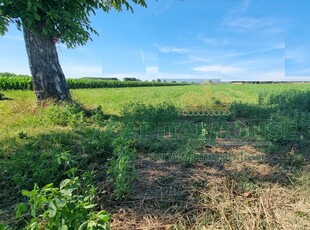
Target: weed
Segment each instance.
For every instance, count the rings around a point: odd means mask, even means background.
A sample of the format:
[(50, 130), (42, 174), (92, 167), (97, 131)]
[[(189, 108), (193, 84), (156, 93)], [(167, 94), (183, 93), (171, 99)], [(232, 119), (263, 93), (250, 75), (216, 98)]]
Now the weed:
[(270, 97), (268, 101), (268, 104), (272, 105), (277, 106), (279, 112), (290, 116), (298, 114), (300, 112), (310, 112), (310, 92), (305, 91), (305, 92), (298, 90), (289, 90), (281, 92), (281, 94), (274, 94), (270, 95)]
[(44, 121), (48, 123), (53, 125), (66, 126), (75, 126), (80, 125), (80, 124), (85, 122), (86, 118), (84, 109), (78, 104), (74, 103), (65, 103), (62, 105), (51, 105), (44, 109), (43, 113), (44, 117)]
[(306, 161), (305, 157), (301, 154), (292, 154), (294, 155), (290, 155), (287, 160), (286, 159), (285, 165), (290, 167), (301, 168), (303, 167)]
[(271, 108), (266, 108), (265, 106), (257, 105), (253, 105), (246, 103), (233, 103), (231, 107), (233, 117), (236, 118), (248, 119), (253, 120), (265, 120), (269, 119), (273, 111)]
[(119, 137), (114, 141), (113, 145), (114, 149), (113, 152), (113, 156), (108, 163), (109, 166), (108, 173), (112, 178), (113, 183), (114, 187), (114, 195), (117, 200), (124, 199), (128, 196), (132, 189), (133, 183), (136, 177), (135, 162), (135, 158), (136, 150), (132, 146), (132, 142), (124, 137)]
[(18, 135), (18, 137), (21, 139), (26, 139), (28, 137), (27, 133), (26, 133), (22, 131), (23, 132), (19, 132)]

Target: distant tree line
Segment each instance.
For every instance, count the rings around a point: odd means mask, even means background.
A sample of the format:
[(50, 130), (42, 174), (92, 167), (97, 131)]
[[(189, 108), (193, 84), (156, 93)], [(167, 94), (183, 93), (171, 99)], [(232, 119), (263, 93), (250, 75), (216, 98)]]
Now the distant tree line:
[(304, 81), (232, 81), (229, 83), (234, 84), (274, 84), (289, 83), (295, 83), (306, 82)]
[(9, 72), (0, 72), (0, 77), (31, 77), (28, 75), (22, 75)]

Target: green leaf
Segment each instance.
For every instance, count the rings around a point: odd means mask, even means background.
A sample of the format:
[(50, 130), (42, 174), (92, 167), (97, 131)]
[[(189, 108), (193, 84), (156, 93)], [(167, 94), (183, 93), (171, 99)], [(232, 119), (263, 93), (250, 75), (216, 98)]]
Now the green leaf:
[(27, 3), (27, 11), (30, 11), (32, 7), (32, 3), (33, 2), (29, 1)]
[(87, 229), (91, 229), (96, 226), (96, 222), (91, 220), (92, 221), (89, 221), (87, 225)]
[(0, 224), (0, 230), (5, 230), (6, 228), (7, 227), (3, 224)]
[(21, 194), (24, 196), (30, 197), (34, 195), (34, 192), (33, 191), (23, 190), (22, 189)]
[(86, 209), (91, 209), (97, 206), (96, 204), (90, 204), (83, 207)]
[(56, 203), (57, 207), (60, 207), (61, 208), (65, 206), (66, 204), (66, 200), (55, 198)]
[(35, 13), (34, 12), (34, 17), (37, 21), (41, 21), (41, 18), (39, 14)]
[(43, 190), (48, 189), (53, 187), (53, 183), (50, 183), (46, 185), (41, 189), (45, 189)]
[(16, 218), (18, 218), (22, 215), (21, 214), (27, 211), (27, 205), (24, 203), (22, 203), (18, 205), (16, 209)]
[(87, 222), (82, 223), (79, 227), (78, 230), (81, 230), (86, 229), (87, 225)]
[(68, 179), (64, 179), (66, 180), (61, 181), (60, 185), (60, 189), (62, 189), (66, 187), (70, 182), (72, 180)]
[(70, 188), (72, 189), (64, 189), (60, 191), (62, 195), (67, 196), (72, 196), (72, 192), (76, 189), (74, 188)]
[(108, 222), (110, 219), (109, 215), (105, 214), (101, 214), (97, 216), (99, 220), (101, 220), (105, 222)]
[(62, 225), (60, 229), (61, 230), (68, 230), (68, 226), (66, 225)]
[(53, 203), (55, 202), (50, 202), (48, 207), (49, 213), (49, 217), (55, 217), (57, 212), (57, 208), (55, 204)]

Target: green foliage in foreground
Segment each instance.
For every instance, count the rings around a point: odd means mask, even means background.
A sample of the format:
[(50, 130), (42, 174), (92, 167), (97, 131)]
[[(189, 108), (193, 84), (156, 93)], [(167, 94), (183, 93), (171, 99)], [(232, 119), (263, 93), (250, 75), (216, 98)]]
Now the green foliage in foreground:
[[(96, 88), (113, 88), (136, 87), (147, 87), (162, 86), (166, 86), (187, 85), (184, 83), (169, 83), (153, 82), (131, 81), (106, 80), (92, 79), (66, 79), (67, 83), (70, 89)], [(32, 82), (30, 77), (0, 77), (0, 89), (5, 90), (33, 90)]]
[[(77, 176), (76, 178), (63, 180), (57, 188), (53, 187), (53, 184), (49, 184), (40, 189), (36, 183), (32, 191), (22, 190), (22, 194), (29, 198), (30, 213), (32, 217), (30, 221), (27, 225), (26, 229), (71, 229), (77, 229), (81, 230), (86, 229), (91, 229), (95, 230), (100, 229), (105, 230), (110, 229), (108, 223), (110, 218), (104, 210), (97, 212), (93, 211), (94, 207), (98, 206), (94, 202), (94, 190), (90, 189), (86, 189), (82, 188), (90, 182), (85, 181), (82, 187), (81, 180)], [(21, 203), (17, 208), (16, 217), (19, 218), (22, 214), (28, 210), (28, 205), (25, 203)], [(92, 188), (93, 184), (88, 186)]]
[(130, 193), (132, 189), (133, 184), (136, 178), (135, 161), (137, 151), (133, 147), (132, 139), (130, 140), (126, 137), (120, 137), (114, 141), (114, 147), (113, 156), (109, 162), (109, 169), (107, 173), (111, 176), (114, 183), (114, 195), (117, 200), (125, 199)]

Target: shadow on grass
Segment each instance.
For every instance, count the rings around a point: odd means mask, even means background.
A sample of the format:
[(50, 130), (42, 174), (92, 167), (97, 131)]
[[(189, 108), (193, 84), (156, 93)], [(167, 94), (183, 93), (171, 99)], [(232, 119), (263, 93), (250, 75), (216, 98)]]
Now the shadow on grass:
[[(304, 126), (306, 119), (300, 119), (301, 114), (304, 118), (308, 117), (306, 106), (294, 107), (298, 114), (289, 112), (292, 101), (296, 102), (310, 95), (306, 92), (300, 92), (288, 97), (287, 104), (281, 100), (281, 106), (270, 99), (266, 100), (266, 104), (259, 105), (235, 103), (231, 106), (231, 114), (223, 118), (213, 117), (199, 117), (198, 121), (194, 117), (178, 118), (179, 121), (193, 125), (198, 122), (220, 122), (231, 124), (242, 121), (246, 130), (236, 129), (233, 136), (227, 135), (227, 130), (206, 130), (205, 137), (209, 135), (214, 137), (212, 144), (204, 142), (188, 136), (188, 132), (179, 132), (179, 136), (174, 133), (168, 132), (164, 135), (159, 135), (150, 129), (148, 138), (136, 140), (136, 147), (140, 153), (138, 163), (138, 178), (131, 196), (125, 201), (107, 201), (102, 202), (113, 215), (113, 226), (117, 229), (135, 229), (139, 228), (168, 229), (181, 229), (194, 228), (201, 229), (205, 226), (221, 228), (246, 229), (255, 226), (262, 229), (283, 227), (274, 214), (283, 210), (283, 203), (294, 206), (301, 199), (307, 199), (298, 193), (310, 187), (308, 170), (306, 166), (309, 165), (309, 145), (306, 140), (310, 137)], [(155, 114), (153, 109), (142, 109), (137, 113), (131, 111), (132, 121), (162, 122), (172, 123), (175, 116), (169, 116), (169, 110), (155, 110), (156, 116), (144, 114)], [(261, 155), (261, 159), (247, 160), (235, 160), (237, 154), (246, 154), (250, 156), (257, 153)], [(199, 151), (210, 156), (211, 152), (204, 152), (207, 148), (215, 150), (211, 159), (203, 160), (195, 155)], [(299, 217), (294, 215), (300, 211), (285, 209), (299, 223)], [(230, 141), (230, 145), (220, 145), (224, 141)], [(161, 119), (160, 113), (169, 119)], [(278, 98), (286, 97), (286, 92)], [(196, 143), (196, 147), (188, 143), (191, 142)], [(274, 208), (266, 208), (272, 203)], [(253, 136), (249, 133), (253, 127)], [(202, 126), (198, 133), (204, 131)], [(279, 202), (273, 198), (279, 197)], [(260, 142), (267, 143), (259, 146)], [(291, 199), (287, 200), (288, 195)]]
[(9, 98), (5, 97), (1, 99), (0, 100), (1, 101), (13, 101), (14, 99)]
[[(283, 210), (283, 202), (273, 202), (274, 196), (284, 200), (290, 192), (296, 195), (284, 203), (292, 205), (298, 200), (298, 190), (305, 185), (303, 180), (297, 181), (296, 179), (300, 170), (286, 170), (280, 167), (272, 167), (268, 161), (264, 162), (254, 161), (243, 162), (237, 161), (211, 162), (181, 163), (161, 160), (153, 161), (149, 155), (141, 154), (137, 162), (138, 172), (138, 178), (131, 195), (126, 201), (117, 201), (102, 199), (102, 206), (107, 208), (112, 215), (112, 226), (116, 229), (201, 229), (205, 226), (225, 228), (230, 226), (234, 229), (242, 229), (242, 223), (249, 227), (251, 223), (246, 223), (255, 212), (258, 216), (253, 220), (258, 228), (264, 228), (267, 219), (266, 215), (270, 216), (274, 215), (274, 209), (258, 210), (260, 205), (266, 206), (272, 202), (275, 208)], [(269, 225), (273, 228), (279, 227), (276, 220), (271, 218)], [(309, 176), (305, 178), (308, 182), (309, 189)], [(244, 218), (244, 222), (240, 222), (240, 218)], [(301, 200), (307, 197), (299, 197)], [(224, 221), (225, 216), (228, 221)]]
[(47, 184), (52, 183), (57, 187), (62, 180), (74, 175), (78, 176), (86, 171), (92, 171), (101, 172), (96, 174), (96, 181), (101, 181), (105, 179), (106, 173), (105, 163), (112, 153), (112, 148), (110, 140), (113, 138), (113, 134), (93, 127), (82, 127), (70, 129), (60, 128), (45, 134), (40, 134), (36, 136), (28, 136), (27, 133), (20, 133), (14, 137), (7, 138), (1, 140), (0, 145), (0, 211), (1, 215), (0, 220), (9, 225), (15, 226), (17, 219), (14, 218), (15, 206), (20, 202), (27, 199), (20, 194), (22, 189), (32, 190), (35, 183), (41, 188)]
[[(309, 136), (304, 125), (309, 115), (306, 109), (306, 104), (302, 106), (305, 110), (294, 107), (298, 113), (286, 113), (293, 101), (304, 100), (304, 94), (297, 93), (288, 100), (286, 106), (266, 99), (266, 104), (255, 105), (235, 103), (231, 106), (231, 112), (228, 116), (202, 117), (181, 117), (177, 108), (168, 104), (154, 106), (137, 104), (126, 107), (116, 122), (123, 122), (122, 126), (116, 126), (111, 133), (89, 126), (82, 126), (78, 123), (96, 122), (100, 125), (104, 123), (105, 117), (100, 108), (86, 113), (78, 106), (50, 107), (45, 112), (48, 121), (55, 125), (69, 126), (66, 129), (32, 137), (22, 133), (16, 137), (2, 140), (0, 144), (0, 185), (3, 189), (0, 195), (1, 207), (17, 201), (21, 189), (31, 189), (34, 182), (44, 185), (51, 182), (59, 183), (70, 167), (76, 167), (82, 170), (99, 170), (97, 181), (105, 181), (104, 163), (113, 151), (111, 142), (115, 137), (114, 131), (121, 129), (129, 139), (133, 139), (135, 147), (139, 153), (137, 162), (138, 178), (131, 195), (126, 201), (110, 200), (109, 188), (102, 187), (98, 198), (102, 207), (111, 211), (114, 229), (168, 229), (174, 226), (175, 230), (193, 228), (201, 229), (205, 226), (221, 228), (242, 229), (243, 224), (250, 220), (257, 222), (247, 224), (248, 230), (252, 225), (261, 228), (278, 228), (276, 221), (268, 222), (268, 218), (275, 216), (273, 210), (264, 208), (270, 202), (272, 195), (281, 195), (279, 190), (269, 194), (267, 190), (278, 186), (285, 190), (298, 185), (298, 174), (304, 170), (303, 166), (308, 165), (307, 156), (309, 145), (304, 142)], [(240, 153), (253, 154), (252, 150), (264, 156), (261, 160), (248, 160), (242, 161), (223, 156), (227, 153), (234, 157)], [(202, 160), (197, 155), (198, 151), (210, 155), (212, 149), (212, 159)], [(251, 145), (252, 149), (239, 147), (250, 147), (245, 143), (266, 142), (266, 145)], [(261, 199), (265, 199), (264, 194), (269, 197), (265, 204)], [(293, 125), (288, 131), (285, 124)], [(231, 144), (223, 146), (224, 140)], [(213, 127), (207, 124), (221, 124)], [(244, 206), (245, 202), (253, 205)], [(275, 203), (278, 208), (281, 203)], [(134, 126), (127, 126), (130, 122)], [(232, 126), (238, 123), (239, 127)], [(212, 141), (208, 141), (209, 136)]]

